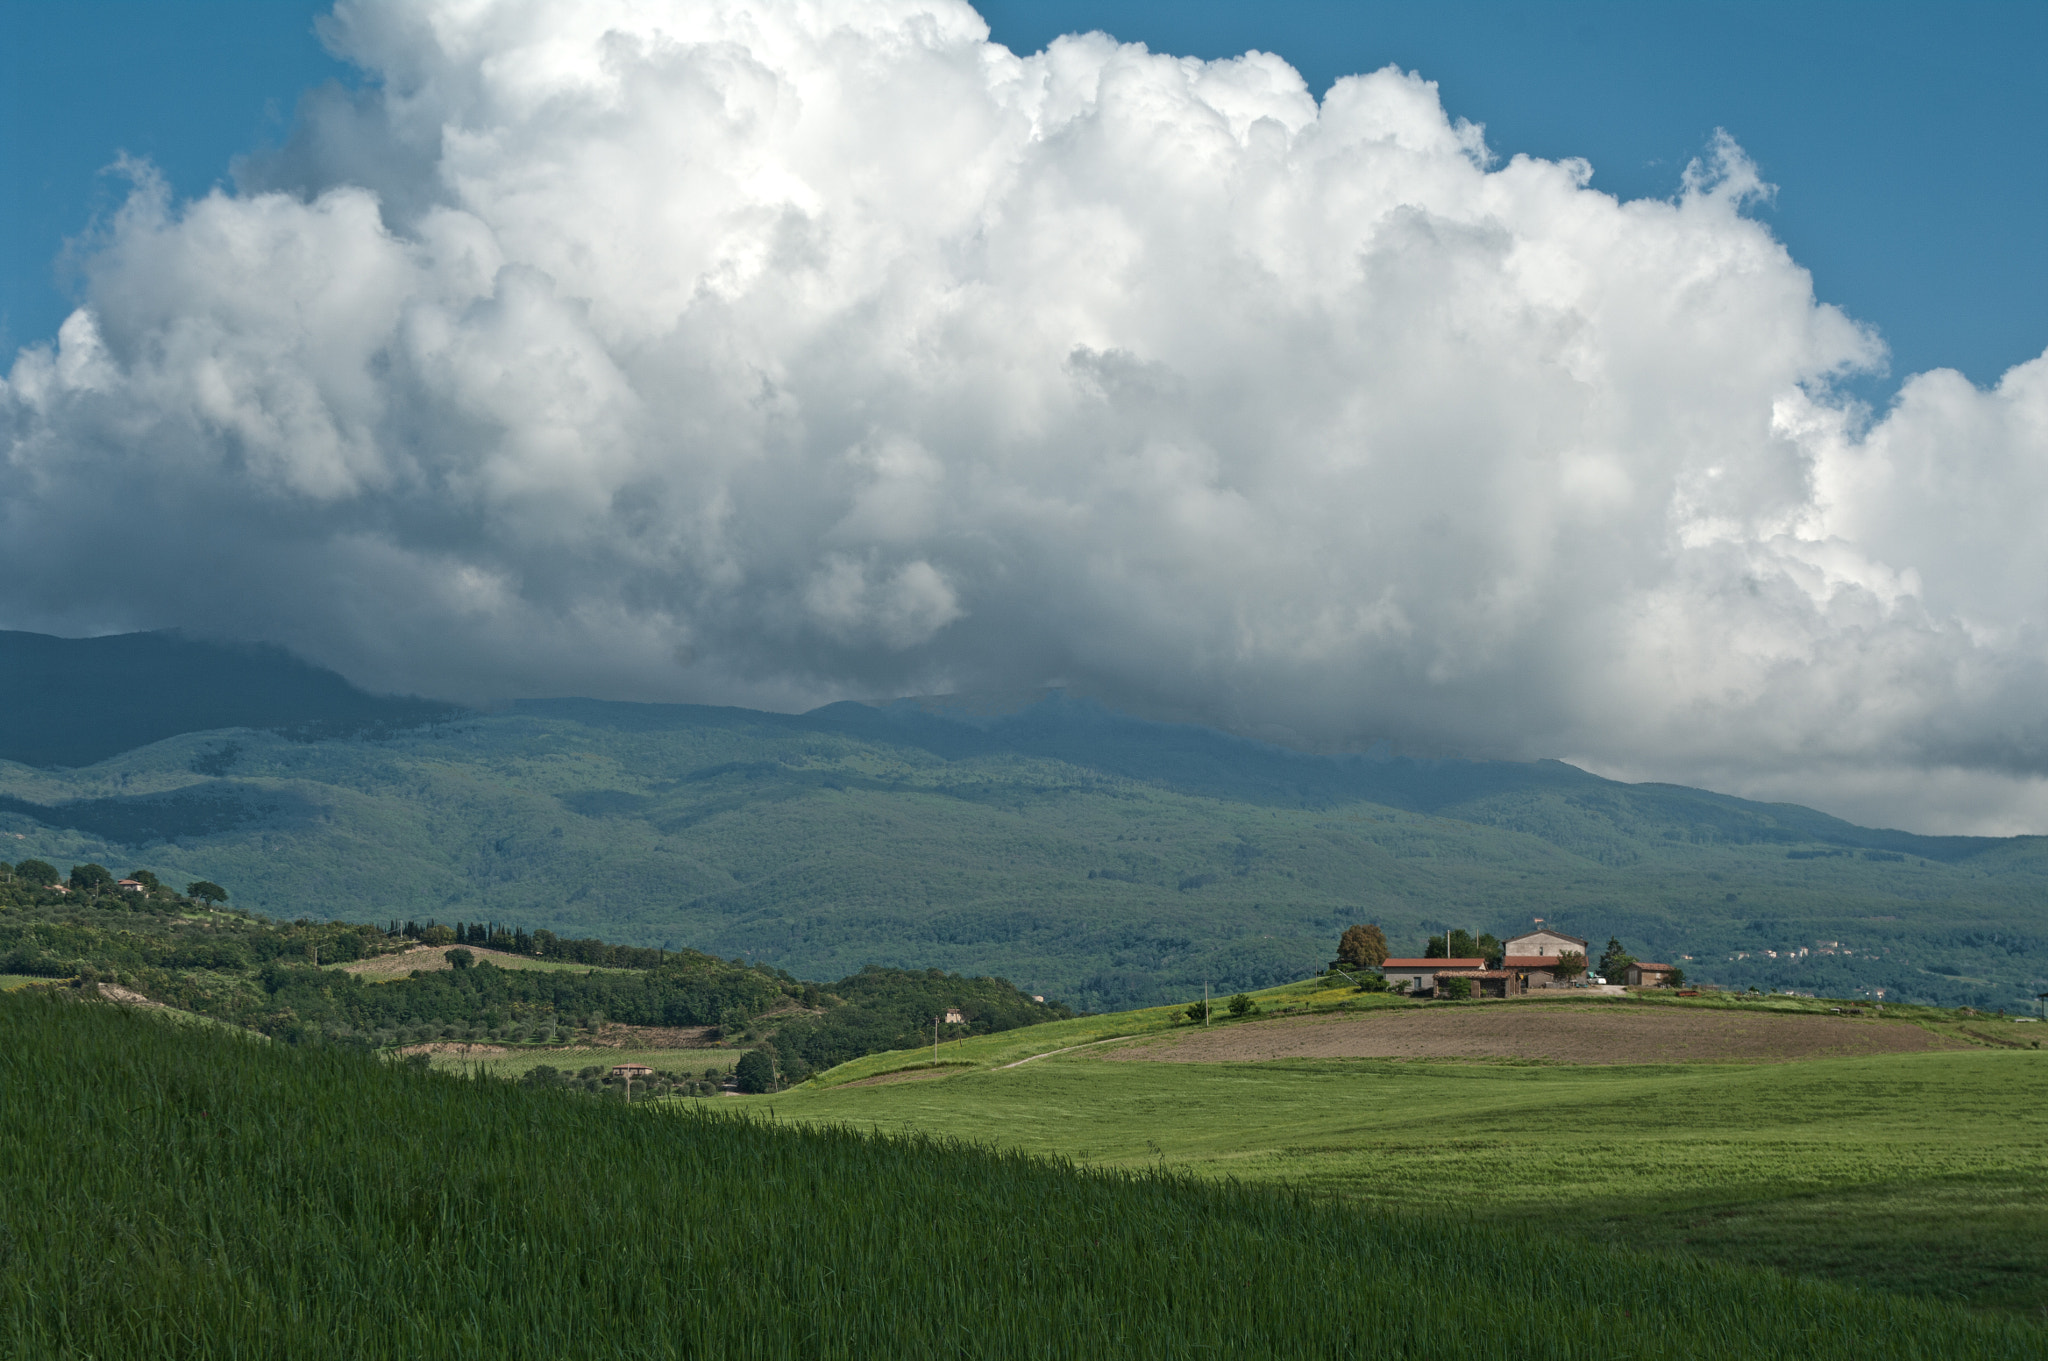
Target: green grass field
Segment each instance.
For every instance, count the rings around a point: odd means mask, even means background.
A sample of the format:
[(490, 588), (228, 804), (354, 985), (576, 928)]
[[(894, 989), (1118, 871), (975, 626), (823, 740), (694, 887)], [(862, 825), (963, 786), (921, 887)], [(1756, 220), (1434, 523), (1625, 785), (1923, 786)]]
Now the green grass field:
[[(870, 1056), (803, 1087), (746, 1104), (773, 1108), (776, 1118), (952, 1136), (1109, 1169), (1159, 1167), (1207, 1178), (1292, 1186), (1387, 1210), (1474, 1216), (1510, 1234), (1551, 1233), (1747, 1262), (2034, 1317), (2048, 1317), (2048, 1237), (2037, 1228), (2048, 1211), (2048, 1052), (1999, 1048), (1782, 1064), (1588, 1067), (1526, 1063), (1362, 1060), (1178, 1063), (1104, 1062), (1103, 1035), (1156, 1033), (1173, 1025), (1173, 1012), (1162, 1009), (1030, 1028), (941, 1048), (950, 1076), (863, 1086), (858, 1079), (927, 1062), (930, 1052)], [(1332, 997), (1304, 986), (1264, 995), (1270, 1010), (1276, 1000)], [(1986, 1034), (2029, 1034), (2035, 1028), (1979, 1020)], [(1009, 1067), (1028, 1054), (1088, 1045)], [(1361, 997), (1362, 1006), (1411, 1005)]]
[(520, 1049), (503, 1055), (472, 1058), (453, 1055), (435, 1055), (430, 1062), (434, 1069), (463, 1074), (476, 1073), (499, 1078), (516, 1078), (538, 1066), (546, 1065), (572, 1072), (594, 1064), (604, 1067), (631, 1063), (644, 1064), (659, 1070), (699, 1077), (708, 1068), (730, 1070), (741, 1054), (736, 1050), (708, 1049), (645, 1049), (594, 1047)]
[(0, 973), (0, 991), (26, 986), (35, 983), (49, 983), (50, 979), (26, 975)]
[[(956, 1141), (731, 1118), (709, 1103), (637, 1106), (413, 1070), (335, 1049), (256, 1043), (223, 1030), (174, 1028), (149, 1012), (16, 992), (0, 999), (0, 1093), (36, 1093), (0, 1106), (0, 1355), (26, 1357), (1010, 1357), (1813, 1358), (1817, 1361), (2039, 1356), (2048, 1332), (2028, 1322), (1749, 1269), (1613, 1250), (1465, 1215), (1422, 1217), (1365, 1210), (1313, 1191), (1217, 1182), (1149, 1165), (1092, 1169)], [(1017, 1071), (1033, 1082), (1069, 1077), (1083, 1065), (1049, 1060)], [(980, 1073), (934, 1089), (992, 1082)]]

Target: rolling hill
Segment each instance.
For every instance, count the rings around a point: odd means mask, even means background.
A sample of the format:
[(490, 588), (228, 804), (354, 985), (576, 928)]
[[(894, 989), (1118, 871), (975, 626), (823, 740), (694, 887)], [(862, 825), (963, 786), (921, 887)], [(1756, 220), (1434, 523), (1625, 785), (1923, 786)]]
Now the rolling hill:
[[(1445, 922), (1503, 933), (1538, 917), (1600, 943), (1613, 934), (1641, 957), (1682, 958), (1694, 976), (1733, 985), (1849, 994), (1864, 988), (1953, 1005), (2019, 1007), (2048, 985), (2048, 838), (1931, 837), (1859, 827), (1795, 805), (1760, 804), (1679, 786), (1618, 784), (1562, 764), (1311, 755), (1194, 726), (1142, 721), (1057, 692), (993, 701), (921, 700), (829, 706), (801, 716), (709, 707), (549, 699), (481, 715), (414, 700), (378, 701), (329, 676), (333, 710), (321, 710), (315, 668), (262, 671), (278, 654), (215, 648), (211, 675), (253, 666), (245, 709), (197, 704), (182, 681), (153, 709), (149, 665), (110, 664), (95, 690), (69, 690), (50, 677), (91, 668), (102, 638), (13, 647), (0, 778), (0, 837), (23, 856), (211, 879), (231, 886), (236, 904), (279, 917), (485, 919), (633, 943), (745, 955), (810, 978), (839, 977), (872, 963), (994, 974), (1089, 1010), (1154, 1003), (1199, 988), (1271, 985), (1320, 966), (1347, 922), (1376, 919), (1405, 951)], [(95, 743), (81, 693), (99, 694), (122, 721)], [(290, 704), (263, 709), (264, 676), (276, 676)], [(26, 759), (56, 749), (91, 762)], [(176, 639), (185, 658), (214, 645)]]
[[(270, 1044), (136, 1010), (19, 993), (0, 997), (0, 1085), (38, 1098), (0, 1103), (0, 1193), (8, 1210), (8, 1268), (0, 1273), (0, 1350), (11, 1356), (846, 1357), (1322, 1356), (1592, 1358), (1998, 1359), (2039, 1353), (2038, 1322), (1738, 1265), (1605, 1249), (1557, 1232), (1510, 1232), (1496, 1215), (1377, 1213), (1312, 1189), (1214, 1183), (1166, 1166), (1096, 1170), (930, 1134), (880, 1135), (841, 1126), (730, 1117), (699, 1102), (634, 1104), (386, 1065), (337, 1047)], [(1281, 1109), (1298, 1127), (1301, 1092)]]

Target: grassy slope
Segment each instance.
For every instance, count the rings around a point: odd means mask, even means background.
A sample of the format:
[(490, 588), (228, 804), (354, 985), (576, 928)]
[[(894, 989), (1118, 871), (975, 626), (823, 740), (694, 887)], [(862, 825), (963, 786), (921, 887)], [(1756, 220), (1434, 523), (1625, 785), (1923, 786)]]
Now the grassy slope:
[(714, 1068), (722, 1072), (733, 1067), (740, 1055), (738, 1051), (713, 1049), (663, 1049), (582, 1046), (574, 1047), (516, 1050), (503, 1055), (469, 1058), (457, 1055), (435, 1055), (431, 1065), (438, 1070), (462, 1074), (479, 1074), (513, 1079), (542, 1064), (573, 1073), (591, 1065), (609, 1068), (616, 1064), (639, 1063), (661, 1070), (694, 1077)]
[(165, 1026), (145, 1014), (18, 993), (0, 999), (0, 1090), (39, 1096), (0, 1104), (0, 1350), (11, 1356), (683, 1356), (1301, 1356), (1987, 1358), (2039, 1353), (2048, 1336), (2029, 1325), (1741, 1269), (1669, 1263), (1496, 1228), (1365, 1215), (1310, 1196), (1207, 1184), (1165, 1173), (1081, 1174), (1056, 1163), (934, 1141), (766, 1126), (692, 1115), (690, 1106), (641, 1109), (385, 1067), (337, 1051), (301, 1050)]
[[(1469, 1205), (1487, 1217), (1641, 1246), (1668, 1247), (2034, 1315), (2048, 1308), (2048, 1245), (2034, 1229), (2048, 1205), (2048, 1052), (2002, 1049), (1790, 1064), (1588, 1068), (1525, 1064), (1345, 1060), (1223, 1064), (1103, 1063), (1094, 1047), (1004, 1068), (1018, 1058), (1112, 1034), (1158, 1031), (1174, 1023), (1163, 1011), (1040, 1026), (948, 1047), (941, 1059), (979, 1065), (946, 1078), (863, 1087), (848, 1082), (922, 1061), (916, 1054), (875, 1055), (770, 1099), (778, 1117), (943, 1133), (1107, 1167), (1151, 1166), (1335, 1192), (1356, 1203), (1426, 1212)], [(1939, 1019), (1937, 1030), (2030, 1036), (2035, 1027)], [(1312, 995), (1297, 987), (1270, 996), (1302, 1002)]]
[[(1272, 984), (1318, 965), (1345, 923), (1377, 918), (1406, 950), (1447, 914), (1502, 933), (1541, 915), (1600, 941), (1618, 934), (1645, 957), (1698, 956), (1695, 970), (1733, 982), (1843, 993), (1881, 984), (1898, 994), (2005, 1007), (2048, 985), (2048, 948), (2038, 922), (2048, 856), (2034, 840), (1972, 849), (1960, 842), (1902, 839), (1911, 853), (1798, 840), (1864, 834), (1803, 810), (1765, 810), (1692, 792), (1612, 785), (1538, 768), (1523, 787), (1442, 788), (1337, 780), (1295, 789), (1254, 761), (1191, 763), (1169, 746), (1147, 755), (1115, 740), (1040, 743), (1045, 751), (950, 750), (919, 732), (836, 730), (736, 711), (662, 711), (634, 727), (613, 710), (557, 706), (456, 723), (386, 741), (301, 743), (249, 732), (180, 736), (73, 773), (0, 765), (0, 793), (46, 806), (83, 798), (154, 808), (159, 838), (135, 848), (0, 812), (16, 856), (149, 864), (168, 877), (205, 876), (231, 885), (237, 902), (275, 916), (494, 919), (623, 941), (753, 955), (808, 977), (836, 977), (871, 962), (997, 974), (1089, 1009), (1143, 1005), (1212, 981), (1226, 988)], [(1855, 954), (1776, 963), (1759, 952), (1813, 944), (1840, 939)], [(151, 804), (151, 799), (223, 798), (254, 820), (223, 827), (212, 804)]]

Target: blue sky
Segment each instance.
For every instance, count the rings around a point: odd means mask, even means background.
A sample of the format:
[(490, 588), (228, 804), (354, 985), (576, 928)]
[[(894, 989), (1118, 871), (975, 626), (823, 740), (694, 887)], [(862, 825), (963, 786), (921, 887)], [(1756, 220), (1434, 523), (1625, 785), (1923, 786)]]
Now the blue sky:
[[(1495, 152), (1588, 158), (1598, 186), (1625, 197), (1670, 195), (1687, 160), (1722, 126), (1755, 158), (1779, 194), (1761, 214), (1814, 276), (1819, 295), (1880, 328), (1892, 351), (1892, 381), (1867, 385), (1879, 397), (1901, 376), (1936, 366), (1957, 367), (1981, 385), (2048, 346), (2048, 255), (2040, 247), (2048, 187), (2036, 150), (2048, 136), (2048, 6), (2005, 0), (1935, 6), (1873, 3), (1372, 3), (1097, 0), (993, 0), (981, 7), (999, 41), (1029, 52), (1061, 32), (1099, 28), (1157, 50), (1215, 58), (1257, 47), (1288, 58), (1320, 93), (1335, 77), (1396, 62), (1440, 83), (1449, 112), (1483, 123)], [(325, 6), (294, 1), (3, 0), (0, 17), (0, 196), (0, 340), (9, 349), (48, 337), (70, 305), (63, 250), (124, 187), (102, 171), (122, 151), (155, 161), (182, 196), (229, 178), (235, 156), (282, 139), (301, 90), (352, 74), (322, 50), (312, 25)]]

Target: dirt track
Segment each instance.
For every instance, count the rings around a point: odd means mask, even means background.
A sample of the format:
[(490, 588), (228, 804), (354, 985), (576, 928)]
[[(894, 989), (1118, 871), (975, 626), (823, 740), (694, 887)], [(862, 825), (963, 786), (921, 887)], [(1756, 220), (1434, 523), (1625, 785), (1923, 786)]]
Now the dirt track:
[(1479, 1058), (1530, 1059), (1579, 1064), (1774, 1062), (1967, 1048), (1964, 1044), (1905, 1023), (1817, 1015), (1701, 1011), (1605, 1004), (1594, 1006), (1491, 1006), (1252, 1021), (1204, 1031), (1191, 1030), (1112, 1050), (1101, 1057), (1111, 1061), (1222, 1062), (1298, 1058)]

